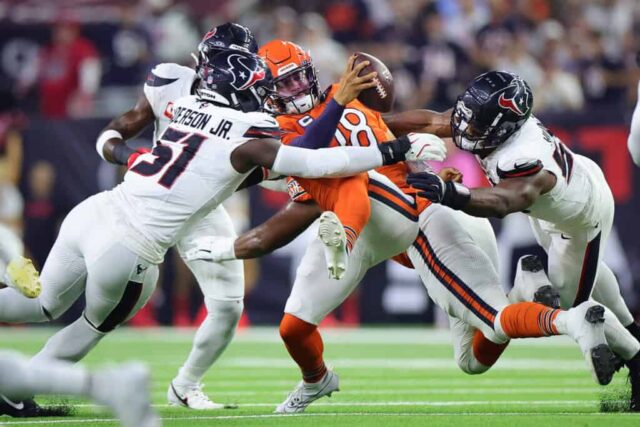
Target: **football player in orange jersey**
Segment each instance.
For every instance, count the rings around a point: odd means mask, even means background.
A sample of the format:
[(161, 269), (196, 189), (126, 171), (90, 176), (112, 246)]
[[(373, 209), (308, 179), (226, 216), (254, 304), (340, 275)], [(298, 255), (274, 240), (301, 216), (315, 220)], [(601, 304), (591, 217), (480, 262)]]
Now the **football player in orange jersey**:
[[(359, 73), (369, 64), (367, 60), (354, 67), (355, 55), (350, 57), (346, 70), (340, 82), (329, 87), (325, 92), (321, 91), (314, 66), (309, 54), (296, 44), (286, 41), (274, 40), (260, 47), (259, 52), (270, 68), (276, 85), (277, 95), (271, 102), (281, 129), (281, 140), (287, 145), (296, 145), (309, 140), (308, 136), (312, 136), (312, 147), (317, 148), (329, 146), (368, 146), (395, 139), (383, 121), (381, 114), (363, 105), (356, 97), (361, 91), (376, 86), (372, 79), (377, 76), (375, 72), (359, 77)], [(312, 180), (295, 178), (326, 211), (320, 218), (319, 236), (325, 245), (325, 255), (330, 276), (339, 279), (347, 268), (348, 257), (369, 217), (371, 208), (367, 194), (367, 174), (362, 173), (355, 176), (338, 180), (330, 179)], [(431, 160), (443, 160), (445, 153), (441, 140), (430, 134), (409, 134), (408, 140), (425, 139), (433, 141)], [(408, 171), (404, 163), (399, 163), (399, 168), (380, 168), (396, 183), (403, 182)], [(336, 188), (339, 194), (330, 200), (321, 200), (328, 193), (321, 190), (325, 186)], [(352, 79), (356, 84), (348, 86), (344, 83)], [(398, 175), (398, 179), (393, 179), (392, 175)]]
[[(491, 367), (511, 338), (567, 334), (578, 342), (598, 382), (607, 384), (613, 373), (613, 362), (602, 332), (600, 307), (590, 302), (567, 312), (551, 309), (540, 304), (526, 302), (510, 304), (500, 287), (497, 275), (497, 256), (495, 238), (488, 222), (425, 202), (418, 208), (413, 197), (400, 194), (393, 182), (371, 172), (368, 187), (370, 201), (383, 218), (393, 210), (397, 214), (416, 217), (419, 212), (420, 231), (408, 251), (409, 263), (415, 266), (434, 301), (451, 315), (456, 360), (461, 368), (467, 373), (482, 373)], [(375, 214), (363, 232), (363, 242), (354, 247), (354, 257), (359, 261), (348, 268), (344, 279), (334, 283), (319, 275), (317, 240), (309, 247), (300, 267), (286, 307), (280, 330), (288, 350), (302, 370), (303, 380), (282, 404), (278, 406), (277, 412), (301, 412), (313, 401), (338, 389), (338, 377), (327, 369), (322, 358), (323, 344), (316, 325), (351, 292), (368, 267), (378, 262), (387, 244), (402, 241), (388, 234), (402, 231), (402, 223), (380, 228), (381, 222)], [(318, 185), (314, 197), (321, 207), (312, 202), (299, 203), (305, 187), (292, 180), (289, 189), (296, 201), (262, 225), (231, 242), (226, 242), (218, 238), (203, 238), (190, 256), (217, 261), (260, 256), (288, 242), (311, 223), (328, 204), (339, 205), (343, 197), (359, 197), (358, 193), (341, 194), (339, 185)], [(427, 111), (418, 110), (388, 117), (399, 133), (426, 128), (441, 129), (441, 123), (428, 121), (438, 115)], [(315, 105), (313, 90), (294, 96), (285, 91), (279, 101), (281, 108), (299, 98), (308, 105)], [(306, 124), (303, 136), (317, 133), (311, 126), (326, 116), (321, 113), (315, 121), (298, 114), (297, 125)], [(407, 194), (416, 192), (404, 182), (407, 166), (403, 175), (397, 170), (384, 171), (400, 182)], [(342, 132), (337, 126), (329, 131)], [(407, 232), (412, 230), (410, 224), (405, 226)], [(287, 85), (280, 85), (279, 90), (287, 89)], [(309, 83), (297, 78), (308, 88)], [(289, 105), (299, 111), (299, 105)]]

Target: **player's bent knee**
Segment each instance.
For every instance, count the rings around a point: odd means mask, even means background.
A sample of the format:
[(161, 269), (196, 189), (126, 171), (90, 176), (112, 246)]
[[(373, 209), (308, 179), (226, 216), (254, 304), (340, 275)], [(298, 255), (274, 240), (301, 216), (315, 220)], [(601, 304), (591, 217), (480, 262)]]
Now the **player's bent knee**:
[(207, 311), (209, 317), (222, 317), (232, 319), (238, 322), (242, 314), (244, 306), (242, 299), (222, 300), (206, 297), (204, 300)]
[(482, 364), (476, 359), (472, 353), (472, 351), (468, 351), (457, 355), (456, 360), (457, 365), (461, 370), (467, 374), (472, 375), (476, 375), (481, 374), (489, 370), (491, 366), (486, 366)]

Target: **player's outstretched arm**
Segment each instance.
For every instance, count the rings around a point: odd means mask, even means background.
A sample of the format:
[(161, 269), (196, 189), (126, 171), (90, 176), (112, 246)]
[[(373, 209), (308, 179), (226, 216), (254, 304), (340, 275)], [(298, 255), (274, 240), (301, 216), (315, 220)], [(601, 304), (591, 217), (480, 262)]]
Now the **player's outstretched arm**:
[(407, 160), (443, 160), (446, 154), (444, 142), (436, 136), (427, 134), (413, 134), (408, 136), (404, 136), (392, 141), (367, 147), (340, 147), (311, 150), (283, 145), (274, 139), (261, 139), (251, 140), (237, 147), (231, 154), (231, 163), (236, 171), (244, 173), (258, 166), (266, 167), (274, 173), (289, 176), (312, 178), (349, 176), (383, 166)]
[(387, 114), (383, 115), (383, 119), (386, 124), (394, 135), (399, 136), (413, 132), (430, 133), (443, 138), (452, 137), (450, 123), (452, 108), (444, 112), (439, 112), (423, 109), (417, 109), (391, 114)]
[(470, 189), (461, 184), (450, 181), (445, 182), (437, 175), (430, 173), (424, 173), (410, 174), (407, 181), (414, 188), (421, 190), (418, 195), (433, 201), (478, 217), (495, 217), (502, 218), (511, 213), (523, 211), (531, 206), (539, 196), (548, 192), (555, 186), (556, 180), (555, 176), (549, 172), (543, 170), (533, 175), (525, 177), (503, 179), (499, 184), (491, 188), (476, 188)]
[(319, 217), (323, 210), (313, 201), (305, 202), (291, 202), (277, 213), (262, 224), (242, 234), (235, 239), (231, 238), (222, 238), (215, 236), (205, 236), (194, 240), (194, 247), (185, 254), (187, 260), (201, 259), (212, 261), (225, 261), (235, 259), (247, 259), (260, 257), (270, 253), (286, 245), (305, 230)]
[(322, 209), (314, 201), (300, 202), (294, 202), (292, 201), (277, 213), (262, 224), (240, 235), (234, 242), (234, 251), (236, 258), (241, 259), (256, 258), (270, 253), (288, 244), (310, 226), (322, 213)]
[(142, 94), (133, 108), (111, 121), (101, 133), (96, 142), (96, 149), (102, 158), (111, 163), (126, 165), (132, 155), (137, 151), (127, 146), (126, 140), (134, 137), (138, 134), (146, 127), (154, 122), (155, 118), (152, 108), (146, 97)]

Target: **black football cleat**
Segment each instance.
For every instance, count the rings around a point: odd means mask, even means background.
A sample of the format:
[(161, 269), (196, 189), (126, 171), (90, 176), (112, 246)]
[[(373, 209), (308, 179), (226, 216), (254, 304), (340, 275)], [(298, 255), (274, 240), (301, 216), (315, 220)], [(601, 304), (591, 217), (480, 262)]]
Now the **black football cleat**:
[(533, 302), (539, 303), (551, 308), (558, 309), (560, 308), (560, 296), (557, 290), (555, 290), (551, 285), (546, 285), (537, 289), (537, 290), (534, 294)]
[(74, 411), (72, 407), (64, 403), (62, 403), (50, 406), (41, 406), (37, 404), (33, 398), (26, 399), (21, 401), (12, 400), (5, 396), (0, 394), (0, 416), (7, 415), (11, 417), (18, 418), (47, 417), (64, 417), (72, 415)]
[(36, 417), (40, 416), (40, 406), (32, 399), (28, 399), (20, 401), (14, 401), (3, 395), (0, 395), (0, 415), (6, 415), (17, 418), (23, 418)]
[(625, 363), (629, 370), (629, 380), (631, 387), (631, 394), (629, 406), (629, 410), (632, 412), (640, 412), (640, 353), (638, 353), (630, 360)]
[[(533, 302), (539, 303), (554, 309), (560, 308), (560, 296), (557, 290), (555, 290), (551, 285), (544, 285), (537, 289), (534, 295)], [(522, 271), (536, 273), (544, 270), (544, 266), (540, 258), (535, 255), (527, 255), (521, 259), (521, 265)]]
[(543, 270), (544, 268), (543, 264), (539, 257), (535, 255), (527, 255), (522, 258), (521, 265), (523, 271), (533, 272), (537, 272)]

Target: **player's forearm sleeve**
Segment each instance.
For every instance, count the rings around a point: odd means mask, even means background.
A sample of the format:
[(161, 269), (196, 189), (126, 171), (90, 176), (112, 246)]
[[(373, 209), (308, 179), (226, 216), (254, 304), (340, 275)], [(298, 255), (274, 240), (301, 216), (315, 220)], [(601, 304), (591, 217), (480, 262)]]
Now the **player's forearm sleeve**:
[(282, 145), (279, 149), (273, 164), (272, 171), (279, 174), (310, 178), (351, 176), (360, 172), (371, 170), (383, 165), (382, 154), (376, 145), (369, 147), (343, 147), (325, 148), (317, 150), (311, 150)]
[(313, 149), (328, 148), (333, 139), (336, 129), (344, 111), (344, 107), (340, 105), (332, 98), (327, 104), (326, 108), (318, 118), (305, 128), (304, 134), (292, 140), (288, 145)]
[(628, 148), (634, 162), (638, 166), (640, 166), (640, 81), (638, 84), (638, 99), (633, 114), (631, 123), (630, 132), (628, 138)]

